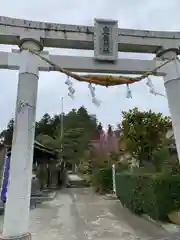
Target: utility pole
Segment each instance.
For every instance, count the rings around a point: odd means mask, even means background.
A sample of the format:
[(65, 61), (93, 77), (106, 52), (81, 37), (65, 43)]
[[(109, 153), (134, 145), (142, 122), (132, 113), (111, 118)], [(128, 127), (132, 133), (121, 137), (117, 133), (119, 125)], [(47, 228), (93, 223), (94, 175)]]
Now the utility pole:
[(63, 96), (61, 99), (61, 126), (60, 133), (61, 147), (60, 145), (61, 153), (61, 164), (63, 160), (63, 142), (64, 128), (64, 121), (63, 117), (64, 119), (63, 106)]
[(64, 108), (63, 104), (63, 100), (64, 100), (62, 96), (61, 101), (61, 117), (60, 122), (61, 122), (60, 137), (61, 144), (60, 148), (61, 154), (61, 159), (60, 161), (62, 164), (63, 160), (63, 142), (64, 128), (64, 111), (63, 113), (64, 109), (62, 108)]
[[(64, 100), (62, 96), (61, 101), (61, 114), (60, 125), (61, 123), (60, 135), (61, 147), (60, 145), (61, 153), (61, 157), (60, 162), (62, 167), (63, 159), (63, 145), (64, 129), (64, 117), (63, 106), (64, 108), (63, 104), (63, 100)], [(64, 166), (64, 170), (65, 176), (64, 174), (65, 185), (68, 186), (68, 172), (65, 165), (65, 163), (64, 161), (63, 168)]]
[(63, 131), (64, 133), (63, 120), (64, 120), (63, 117), (64, 117), (63, 112), (63, 96), (61, 99), (61, 107), (60, 122), (60, 133), (58, 134), (60, 139), (60, 153), (58, 154), (59, 156), (59, 160), (56, 166), (56, 167), (60, 167), (63, 161)]

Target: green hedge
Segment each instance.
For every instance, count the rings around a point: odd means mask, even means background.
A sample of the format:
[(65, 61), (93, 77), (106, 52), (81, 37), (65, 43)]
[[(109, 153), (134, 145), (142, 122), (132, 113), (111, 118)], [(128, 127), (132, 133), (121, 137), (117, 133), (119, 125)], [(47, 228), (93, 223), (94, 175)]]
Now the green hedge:
[(108, 192), (112, 190), (112, 168), (102, 168), (94, 170), (92, 177), (92, 183), (96, 190), (97, 191), (101, 193), (106, 192)]
[(122, 173), (116, 173), (116, 186), (117, 196), (120, 200), (123, 205), (130, 209), (134, 212), (139, 214), (143, 213), (147, 214), (154, 219), (165, 220), (170, 212), (174, 210), (180, 209), (180, 175), (174, 175), (152, 174), (147, 173), (141, 174), (134, 174), (127, 172)]

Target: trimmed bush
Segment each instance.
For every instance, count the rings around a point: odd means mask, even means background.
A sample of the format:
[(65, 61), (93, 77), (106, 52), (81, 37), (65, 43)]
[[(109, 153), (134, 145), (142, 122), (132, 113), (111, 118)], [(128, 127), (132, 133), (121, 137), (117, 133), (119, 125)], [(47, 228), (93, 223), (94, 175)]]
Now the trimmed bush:
[(134, 212), (139, 214), (143, 213), (147, 214), (154, 219), (165, 220), (170, 212), (175, 210), (180, 209), (180, 175), (176, 175), (141, 173), (142, 174), (125, 172), (123, 173), (116, 173), (116, 187), (117, 195), (123, 205), (128, 208)]
[(116, 172), (120, 172), (118, 173), (123, 172), (129, 170), (129, 163), (127, 162), (125, 163), (116, 163)]
[(106, 168), (103, 168), (97, 169), (93, 172), (92, 179), (92, 183), (95, 188), (97, 192), (103, 193), (108, 192), (112, 190), (112, 168), (108, 168), (110, 167)]

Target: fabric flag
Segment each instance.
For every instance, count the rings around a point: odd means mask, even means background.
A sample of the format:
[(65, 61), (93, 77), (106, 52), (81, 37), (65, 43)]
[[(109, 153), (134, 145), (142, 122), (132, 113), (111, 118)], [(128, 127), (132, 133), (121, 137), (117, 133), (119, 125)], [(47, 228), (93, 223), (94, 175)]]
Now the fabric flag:
[(6, 202), (7, 195), (7, 191), (9, 178), (10, 162), (10, 156), (6, 156), (5, 159), (4, 164), (4, 168), (2, 181), (1, 192), (1, 200), (5, 202)]

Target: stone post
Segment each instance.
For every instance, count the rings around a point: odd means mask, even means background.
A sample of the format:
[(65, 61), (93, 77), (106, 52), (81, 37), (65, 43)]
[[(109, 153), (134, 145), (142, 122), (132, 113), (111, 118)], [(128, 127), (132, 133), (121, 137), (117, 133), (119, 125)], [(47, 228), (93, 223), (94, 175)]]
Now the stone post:
[(29, 214), (30, 202), (31, 188), (32, 174), (33, 156), (34, 142), (35, 124), (36, 106), (38, 85), (39, 73), (37, 56), (31, 53), (28, 49), (40, 51), (42, 50), (42, 45), (37, 40), (31, 39), (22, 39), (20, 43), (21, 52), (20, 55), (20, 64), (17, 97), (15, 117), (15, 121), (13, 137), (11, 158), (11, 162), (7, 198), (4, 220), (3, 231), (2, 235), (0, 239), (19, 239), (17, 240), (31, 239), (31, 235), (29, 232)]
[(172, 123), (175, 140), (176, 144), (179, 161), (180, 161), (180, 62), (177, 58), (177, 56), (180, 52), (179, 49), (168, 49), (163, 51), (162, 51), (157, 54), (157, 57), (163, 60), (168, 60), (173, 59), (172, 61), (167, 64), (163, 67), (162, 68), (165, 74), (164, 79), (164, 83), (168, 100), (168, 104), (172, 119)]

